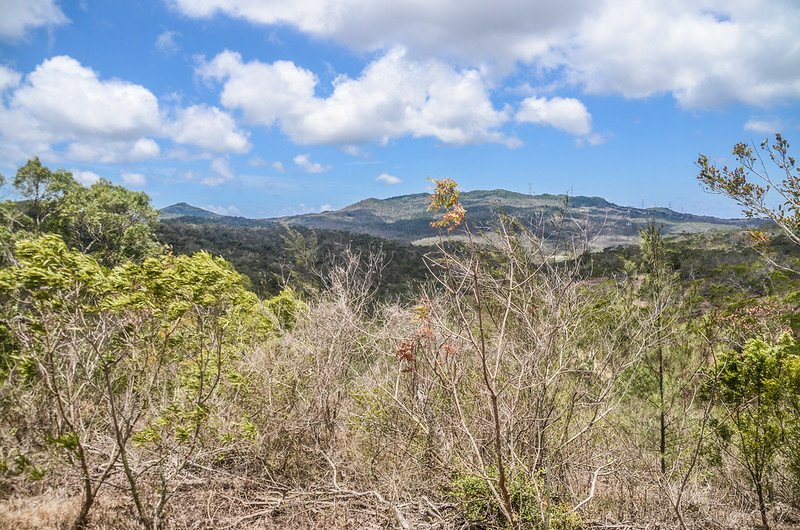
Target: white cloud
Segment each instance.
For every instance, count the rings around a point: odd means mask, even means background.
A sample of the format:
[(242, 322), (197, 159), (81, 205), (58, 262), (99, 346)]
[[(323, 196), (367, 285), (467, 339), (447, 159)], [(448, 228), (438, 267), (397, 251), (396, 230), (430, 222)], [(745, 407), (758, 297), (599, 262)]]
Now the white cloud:
[(796, 31), (800, 23), (800, 4), (793, 0), (575, 0), (552, 2), (513, 0), (491, 3), (453, 0), (378, 2), (371, 0), (304, 0), (300, 2), (255, 2), (251, 0), (171, 0), (181, 13), (193, 17), (210, 17), (219, 13), (265, 25), (290, 25), (309, 35), (333, 40), (358, 51), (389, 50), (398, 45), (406, 46), (415, 58), (450, 57), (458, 63), (505, 76), (521, 63), (583, 88), (590, 93), (612, 93), (635, 99), (667, 92), (686, 108), (710, 108), (737, 101), (756, 106), (769, 106), (777, 100), (800, 100), (800, 51)]
[(91, 171), (73, 170), (72, 173), (73, 177), (81, 184), (84, 186), (90, 186), (102, 178), (97, 174)]
[(155, 48), (161, 53), (165, 55), (174, 55), (179, 49), (176, 39), (180, 34), (179, 32), (164, 30), (157, 38), (155, 42)]
[(195, 105), (177, 111), (173, 122), (166, 124), (165, 128), (173, 140), (179, 143), (193, 145), (214, 152), (224, 152), (243, 153), (248, 151), (251, 147), (247, 133), (238, 129), (234, 120), (229, 114), (217, 108), (204, 105)]
[(294, 163), (304, 171), (308, 173), (321, 173), (329, 170), (332, 168), (329, 166), (323, 165), (319, 163), (312, 162), (308, 154), (300, 154), (293, 158)]
[(224, 51), (215, 57), (211, 62), (201, 65), (198, 71), (204, 77), (224, 82), (221, 98), (222, 105), (229, 108), (241, 108), (249, 122), (269, 126), (282, 116), (303, 115), (307, 110), (307, 105), (314, 100), (314, 88), (317, 83), (316, 76), (310, 71), (297, 67), (292, 62), (280, 61), (270, 64), (255, 61), (243, 64), (240, 54), (229, 51)]
[(606, 142), (609, 138), (608, 134), (594, 133), (590, 133), (584, 138), (578, 139), (582, 142), (584, 141), (592, 146), (600, 145)]
[(773, 134), (782, 130), (782, 123), (776, 119), (768, 119), (752, 118), (745, 123), (743, 127), (744, 130), (761, 134)]
[(382, 173), (375, 178), (376, 181), (389, 185), (396, 185), (402, 183), (402, 181), (399, 177), (392, 175), (388, 173)]
[(0, 5), (1, 14), (0, 19), (0, 39), (11, 40), (23, 37), (28, 30), (38, 27), (60, 25), (69, 21), (53, 0), (1, 0)]
[(68, 158), (76, 161), (106, 163), (111, 164), (117, 163), (141, 161), (158, 157), (160, 153), (160, 146), (151, 138), (142, 138), (134, 141), (104, 142), (97, 140), (90, 143), (74, 142), (69, 145), (65, 153)]
[(136, 187), (141, 187), (147, 184), (147, 180), (144, 174), (138, 173), (126, 172), (122, 172), (121, 176), (123, 183), (129, 186)]
[(790, 2), (756, 2), (745, 0), (728, 1), (716, 0), (665, 2), (654, 0), (635, 0), (609, 4), (598, 12), (594, 20), (584, 20), (576, 26), (577, 31), (569, 46), (562, 45), (560, 62), (567, 67), (571, 81), (584, 85), (589, 93), (619, 93), (627, 97), (639, 98), (665, 92), (671, 93), (681, 106), (688, 108), (714, 108), (736, 101), (758, 106), (768, 106), (777, 100), (800, 97), (800, 46), (796, 45), (796, 28), (800, 20), (798, 5)]
[(515, 118), (519, 122), (550, 126), (576, 136), (585, 136), (591, 133), (591, 116), (583, 103), (577, 99), (557, 97), (549, 99), (542, 97), (529, 97), (522, 101)]
[(249, 133), (238, 128), (233, 117), (225, 111), (206, 105), (195, 105), (184, 108), (177, 106), (168, 113), (161, 108), (155, 95), (143, 86), (118, 79), (101, 79), (96, 72), (68, 56), (56, 56), (44, 61), (24, 78), (12, 69), (0, 66), (0, 92), (8, 95), (0, 101), (0, 154), (5, 160), (18, 161), (35, 154), (57, 159), (65, 157), (76, 161), (110, 163), (142, 160), (161, 156), (161, 148), (156, 140), (169, 139), (176, 143), (197, 148), (203, 151), (195, 154), (179, 147), (168, 150), (168, 154), (187, 159), (209, 157), (211, 153), (244, 153), (250, 149)]
[(21, 74), (7, 67), (0, 65), (0, 95), (6, 90), (10, 88), (16, 87), (19, 83), (21, 79)]
[(241, 212), (238, 207), (234, 205), (224, 206), (206, 205), (208, 206), (204, 206), (204, 209), (220, 215), (229, 216), (241, 216)]
[(145, 135), (158, 128), (160, 121), (157, 98), (148, 90), (142, 86), (119, 80), (101, 81), (94, 71), (81, 65), (77, 60), (67, 56), (57, 56), (45, 61), (27, 76), (27, 82), (14, 92), (9, 106), (11, 110), (19, 110), (66, 138), (77, 136), (91, 136), (107, 139), (131, 139)]
[(271, 164), (272, 168), (281, 173), (285, 172), (285, 168), (283, 163), (279, 161), (276, 161)]
[(521, 58), (528, 59), (548, 49), (547, 37), (561, 29), (566, 32), (573, 21), (591, 8), (593, 2), (570, 0), (553, 3), (511, 0), (490, 4), (483, 2), (464, 2), (459, 0), (376, 2), (372, 0), (305, 0), (298, 2), (254, 2), (250, 0), (172, 0), (172, 4), (185, 15), (202, 18), (220, 13), (259, 24), (274, 25), (289, 24), (308, 34), (332, 39), (358, 50), (388, 49), (399, 44), (408, 45), (417, 53), (467, 56), (481, 61), (499, 56), (512, 62)]
[(200, 181), (207, 186), (217, 186), (231, 181), (236, 178), (236, 174), (232, 169), (227, 158), (216, 158), (211, 161), (209, 168), (211, 173)]
[(487, 86), (477, 69), (458, 70), (439, 60), (418, 61), (410, 59), (403, 48), (395, 48), (367, 66), (358, 78), (340, 76), (334, 81), (332, 94), (325, 98), (316, 97), (315, 91), (318, 81), (313, 73), (284, 60), (269, 64), (253, 61), (245, 64), (239, 54), (226, 50), (197, 70), (202, 76), (222, 82), (221, 102), (227, 108), (243, 110), (246, 121), (266, 126), (277, 124), (296, 143), (354, 145), (377, 140), (383, 143), (402, 136), (433, 137), (445, 143), (457, 145), (489, 141), (513, 144), (515, 139), (507, 137), (498, 130), (508, 119), (507, 111), (495, 109), (490, 99)]

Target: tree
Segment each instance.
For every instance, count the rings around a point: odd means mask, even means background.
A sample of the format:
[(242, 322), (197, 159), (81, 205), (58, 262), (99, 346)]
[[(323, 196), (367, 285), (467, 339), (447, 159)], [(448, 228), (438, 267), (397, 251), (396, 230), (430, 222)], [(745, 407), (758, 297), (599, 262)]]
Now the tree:
[(571, 528), (578, 525), (577, 513), (592, 501), (600, 477), (607, 473), (613, 459), (595, 444), (605, 437), (593, 435), (609, 419), (622, 397), (617, 386), (622, 374), (634, 365), (650, 342), (645, 339), (651, 322), (640, 322), (637, 305), (611, 283), (587, 289), (581, 284), (580, 241), (553, 236), (546, 240), (511, 216), (500, 216), (495, 233), (478, 235), (469, 230), (465, 211), (459, 202), (455, 181), (437, 181), (429, 209), (441, 215), (432, 225), (443, 235), (462, 226), (469, 243), (449, 246), (444, 238), (428, 262), (441, 293), (428, 292), (414, 319), (419, 325), (414, 333), (397, 342), (396, 355), (406, 387), (387, 390), (418, 429), (426, 434), (427, 454), (449, 447), (457, 478), (453, 488), (468, 512), (481, 519), (499, 519), (510, 527)]
[(640, 269), (644, 276), (640, 290), (640, 294), (645, 300), (654, 315), (654, 338), (655, 358), (653, 363), (648, 366), (656, 376), (658, 389), (659, 441), (660, 467), (662, 475), (666, 475), (667, 467), (667, 403), (665, 389), (667, 375), (665, 371), (665, 343), (673, 325), (678, 291), (677, 277), (667, 256), (666, 249), (662, 234), (662, 228), (654, 222), (650, 222), (640, 232), (641, 241), (640, 245), (641, 257)]
[[(735, 168), (724, 165), (720, 168), (709, 161), (707, 156), (701, 154), (696, 161), (700, 170), (698, 179), (710, 191), (728, 196), (738, 203), (743, 209), (743, 213), (749, 218), (770, 220), (794, 243), (800, 245), (800, 171), (793, 156), (789, 153), (790, 143), (778, 133), (773, 144), (766, 139), (756, 148), (744, 142), (736, 143), (732, 152), (737, 162)], [(766, 242), (768, 237), (762, 232), (756, 230), (753, 234), (757, 241)]]
[[(19, 203), (5, 202), (0, 211), (8, 230), (7, 235), (18, 231), (24, 238), (26, 230), (35, 233), (57, 233), (70, 246), (95, 257), (105, 266), (112, 267), (128, 260), (141, 261), (147, 257), (157, 255), (158, 247), (154, 232), (159, 213), (151, 207), (149, 197), (143, 192), (134, 192), (102, 178), (88, 187), (80, 186), (68, 171), (62, 170), (53, 171), (42, 165), (38, 158), (33, 158), (17, 170), (13, 184), (23, 201)], [(15, 238), (5, 237), (4, 242)]]
[(68, 193), (76, 189), (80, 186), (73, 178), (71, 173), (64, 170), (53, 171), (42, 165), (38, 157), (35, 157), (19, 168), (13, 180), (13, 185), (26, 202), (23, 205), (23, 209), (32, 221), (34, 231), (39, 232), (43, 230), (43, 226), (53, 215), (57, 213), (61, 202)]
[(719, 401), (722, 405), (722, 415), (716, 420), (716, 432), (724, 448), (733, 445), (737, 450), (735, 456), (741, 461), (752, 482), (757, 499), (763, 527), (769, 529), (765, 497), (769, 482), (770, 470), (776, 457), (787, 442), (787, 433), (796, 432), (800, 418), (797, 407), (800, 396), (800, 345), (787, 333), (776, 344), (770, 344), (760, 339), (751, 339), (741, 352), (731, 350), (719, 356), (709, 375)]
[(75, 188), (65, 195), (59, 215), (59, 232), (69, 245), (94, 256), (105, 266), (114, 266), (126, 260), (140, 261), (155, 254), (158, 248), (153, 231), (158, 218), (158, 212), (151, 207), (149, 197), (143, 192), (136, 192), (114, 184), (104, 179), (100, 179), (88, 188), (80, 187)]
[(166, 504), (178, 488), (180, 474), (202, 447), (205, 434), (224, 414), (216, 415), (220, 390), (227, 384), (231, 360), (248, 340), (264, 336), (272, 326), (255, 295), (244, 288), (244, 279), (227, 262), (202, 251), (192, 256), (165, 255), (107, 269), (90, 256), (68, 248), (56, 234), (16, 242), (16, 266), (0, 269), (0, 294), (5, 299), (0, 317), (20, 347), (15, 372), (29, 376), (13, 378), (19, 403), (24, 404), (32, 394), (48, 407), (39, 407), (30, 434), (38, 445), (56, 449), (79, 475), (83, 490), (81, 507), (72, 528), (85, 528), (98, 491), (109, 482), (130, 492), (139, 520), (147, 528), (161, 528)]

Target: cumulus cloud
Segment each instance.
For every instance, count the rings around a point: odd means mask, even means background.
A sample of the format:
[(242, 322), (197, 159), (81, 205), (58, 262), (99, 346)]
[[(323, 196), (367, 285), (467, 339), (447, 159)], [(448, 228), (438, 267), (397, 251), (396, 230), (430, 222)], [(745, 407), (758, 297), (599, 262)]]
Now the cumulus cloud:
[(392, 175), (388, 173), (382, 173), (375, 178), (376, 181), (384, 184), (391, 185), (396, 185), (402, 183), (402, 181), (399, 177)]
[(285, 172), (285, 168), (283, 163), (279, 161), (276, 161), (271, 164), (272, 168), (281, 173)]
[(706, 0), (697, 2), (660, 2), (656, 0), (635, 0), (611, 4), (599, 11), (593, 20), (585, 20), (579, 25), (569, 47), (562, 45), (562, 55), (558, 60), (568, 69), (570, 80), (583, 85), (589, 93), (618, 93), (631, 98), (640, 98), (663, 92), (671, 93), (681, 106), (688, 108), (713, 108), (736, 101), (758, 106), (768, 106), (777, 100), (800, 97), (800, 46), (796, 46), (795, 28), (800, 21), (800, 8), (790, 2), (767, 2)]
[(0, 4), (0, 10), (4, 14), (0, 18), (0, 39), (7, 40), (19, 39), (25, 35), (27, 31), (38, 27), (59, 25), (68, 22), (67, 18), (53, 0), (3, 0)]
[(0, 95), (7, 89), (13, 88), (18, 85), (21, 79), (21, 74), (7, 67), (0, 65)]
[(73, 177), (81, 184), (84, 186), (90, 186), (102, 178), (97, 174), (91, 171), (73, 170), (72, 173)]
[(319, 164), (321, 163), (312, 162), (309, 154), (301, 154), (293, 157), (293, 162), (300, 168), (304, 171), (308, 173), (320, 173), (325, 172), (331, 169), (330, 166)]
[(772, 119), (752, 118), (745, 123), (743, 127), (744, 130), (761, 134), (773, 134), (782, 130), (782, 123), (776, 119)]
[(253, 2), (249, 0), (172, 0), (172, 4), (182, 13), (192, 17), (205, 18), (220, 14), (243, 19), (257, 24), (274, 25), (288, 24), (308, 34), (332, 39), (358, 50), (387, 49), (399, 44), (409, 45), (418, 53), (460, 55), (482, 60), (501, 56), (512, 62), (522, 57), (527, 59), (546, 51), (549, 43), (547, 37), (558, 30), (567, 31), (574, 20), (592, 12), (592, 2), (571, 0), (554, 3), (508, 0), (492, 4), (454, 0), (439, 0), (435, 2), (376, 2), (372, 0), (305, 0), (301, 2)]
[(195, 105), (184, 108), (178, 106), (167, 113), (152, 92), (143, 86), (120, 79), (103, 79), (94, 71), (68, 56), (56, 56), (44, 61), (24, 78), (17, 72), (6, 67), (0, 67), (0, 93), (6, 93), (7, 106), (0, 99), (0, 142), (4, 158), (23, 159), (33, 153), (52, 153), (54, 158), (65, 157), (78, 161), (112, 163), (142, 160), (160, 156), (161, 148), (157, 140), (168, 139), (175, 143), (199, 148), (205, 152), (245, 153), (250, 149), (249, 134), (238, 127), (230, 114), (213, 106)]
[(121, 176), (123, 183), (129, 186), (136, 187), (141, 187), (146, 185), (147, 181), (146, 176), (140, 173), (126, 172), (122, 172)]
[(800, 7), (794, 0), (681, 0), (670, 2), (659, 0), (566, 0), (559, 2), (537, 2), (514, 0), (493, 3), (444, 0), (433, 2), (376, 2), (372, 0), (305, 0), (301, 2), (255, 2), (248, 0), (171, 0), (177, 10), (191, 17), (209, 17), (220, 14), (264, 25), (289, 25), (310, 35), (333, 40), (359, 51), (389, 50), (398, 45), (406, 46), (416, 58), (452, 57), (460, 64), (505, 75), (521, 62), (583, 88), (590, 93), (611, 93), (637, 99), (661, 93), (671, 93), (683, 108), (710, 108), (737, 101), (756, 106), (768, 106), (776, 100), (800, 99), (800, 48), (797, 44), (796, 29), (800, 23)]
[(174, 121), (164, 126), (172, 139), (179, 143), (197, 146), (209, 151), (222, 152), (243, 153), (249, 151), (251, 147), (248, 134), (238, 129), (234, 120), (229, 114), (215, 107), (203, 105), (195, 105), (177, 111)]
[(104, 142), (97, 140), (90, 143), (76, 142), (71, 143), (64, 154), (67, 158), (78, 161), (104, 163), (109, 164), (140, 161), (158, 157), (160, 153), (160, 146), (151, 138), (142, 138), (134, 141)]
[(62, 155), (77, 161), (112, 162), (138, 160), (159, 155), (160, 147), (149, 135), (156, 133), (161, 121), (157, 99), (146, 87), (118, 80), (101, 80), (94, 71), (68, 56), (57, 56), (43, 62), (21, 82), (18, 76), (5, 74), (7, 87), (13, 87), (8, 96), (8, 107), (0, 107), (0, 137), (9, 151), (15, 155), (29, 156), (33, 153), (45, 154), (54, 152), (54, 144), (62, 143), (68, 145)]
[(57, 56), (43, 62), (27, 77), (27, 82), (15, 91), (11, 99), (10, 108), (22, 110), (35, 120), (67, 135), (85, 135), (117, 139), (129, 139), (149, 133), (158, 127), (160, 120), (157, 98), (148, 90), (142, 86), (118, 80), (101, 81), (94, 71), (81, 65), (77, 60), (67, 56)]
[(269, 64), (256, 61), (244, 62), (238, 53), (225, 51), (200, 67), (198, 71), (203, 76), (223, 83), (221, 102), (227, 108), (241, 110), (249, 123), (269, 126), (276, 124), (295, 142), (301, 144), (334, 144), (353, 145), (377, 140), (383, 143), (401, 136), (432, 137), (449, 144), (462, 144), (491, 141), (515, 143), (498, 130), (508, 119), (507, 111), (495, 109), (490, 99), (487, 86), (477, 69), (458, 70), (439, 60), (418, 61), (410, 59), (403, 48), (394, 48), (367, 66), (358, 78), (340, 76), (334, 81), (332, 94), (324, 98), (314, 95), (318, 81), (313, 73), (287, 61), (279, 61)]
[(550, 99), (543, 97), (529, 97), (522, 101), (515, 118), (519, 122), (550, 126), (576, 136), (585, 136), (591, 133), (591, 116), (583, 103), (577, 99), (571, 98), (554, 97)]

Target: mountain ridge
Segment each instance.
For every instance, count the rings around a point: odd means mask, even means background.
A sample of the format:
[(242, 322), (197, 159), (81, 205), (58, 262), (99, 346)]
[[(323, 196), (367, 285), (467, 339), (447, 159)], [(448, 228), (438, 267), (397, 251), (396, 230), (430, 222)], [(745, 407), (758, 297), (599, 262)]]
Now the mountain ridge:
[[(663, 225), (665, 234), (693, 233), (740, 228), (755, 225), (757, 221), (745, 219), (725, 219), (712, 216), (678, 212), (666, 207), (640, 208), (615, 204), (601, 197), (545, 194), (533, 195), (499, 189), (462, 192), (460, 198), (472, 227), (489, 226), (502, 213), (514, 216), (547, 231), (555, 231), (552, 221), (568, 214), (589, 233), (595, 235), (593, 246), (597, 248), (634, 243), (638, 238), (639, 229), (651, 220)], [(438, 234), (429, 224), (437, 215), (427, 210), (429, 193), (418, 193), (380, 199), (372, 197), (358, 201), (339, 210), (270, 218), (254, 219), (221, 215), (183, 203), (169, 206), (161, 210), (163, 219), (186, 217), (202, 218), (208, 221), (241, 226), (273, 226), (277, 224), (359, 233), (417, 244), (427, 243)]]
[(161, 219), (170, 219), (184, 217), (207, 218), (220, 218), (224, 216), (199, 207), (194, 206), (184, 202), (180, 202), (168, 206), (159, 210), (159, 212)]

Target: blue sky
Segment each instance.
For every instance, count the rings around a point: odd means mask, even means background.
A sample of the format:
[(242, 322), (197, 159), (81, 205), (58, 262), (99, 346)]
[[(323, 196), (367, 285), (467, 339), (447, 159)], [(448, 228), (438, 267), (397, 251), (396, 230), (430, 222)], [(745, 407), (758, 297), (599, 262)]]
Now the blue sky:
[(146, 0), (112, 1), (0, 0), (0, 172), (9, 177), (28, 157), (39, 156), (49, 167), (70, 169), (85, 185), (100, 177), (149, 193), (158, 208), (181, 200), (233, 216), (268, 217), (342, 207), (369, 196), (382, 197), (426, 191), (428, 177), (456, 179), (464, 189), (504, 188), (523, 192), (597, 195), (625, 205), (668, 206), (681, 211), (736, 217), (738, 209), (727, 200), (705, 193), (696, 182), (694, 161), (699, 153), (724, 162), (735, 141), (758, 141), (778, 131), (796, 144), (800, 139), (800, 4), (794, 1), (720, 0), (580, 0), (546, 1), (400, 0)]

